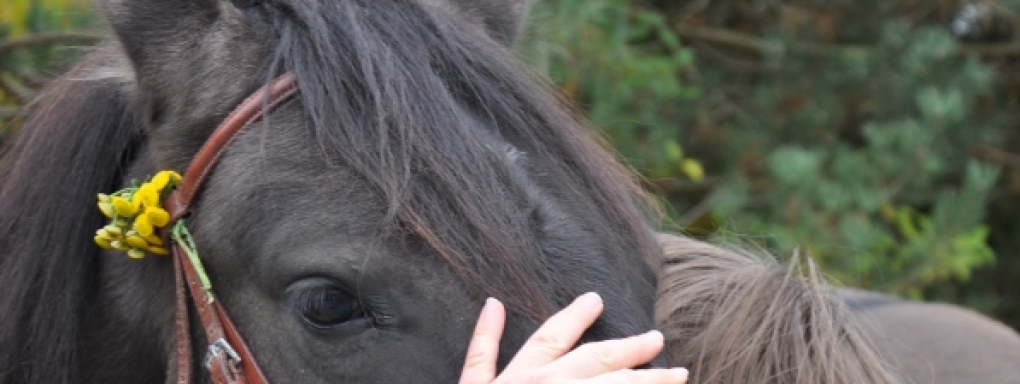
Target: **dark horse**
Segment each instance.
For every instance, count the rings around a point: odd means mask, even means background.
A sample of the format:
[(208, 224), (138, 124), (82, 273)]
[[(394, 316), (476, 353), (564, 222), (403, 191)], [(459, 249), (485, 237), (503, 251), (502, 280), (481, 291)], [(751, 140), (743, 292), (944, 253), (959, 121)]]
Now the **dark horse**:
[[(34, 104), (4, 158), (0, 181), (0, 383), (146, 383), (171, 381), (174, 376), (173, 272), (169, 259), (152, 255), (136, 262), (117, 252), (100, 252), (91, 240), (103, 217), (94, 207), (96, 193), (113, 191), (165, 168), (183, 171), (212, 130), (240, 101), (283, 71), (295, 74), (301, 93), (244, 132), (230, 145), (199, 196), (197, 212), (187, 219), (216, 291), (273, 383), (451, 383), (457, 379), (476, 313), (487, 295), (501, 298), (511, 311), (500, 359), (504, 364), (540, 322), (582, 292), (601, 292), (607, 311), (585, 335), (584, 341), (623, 337), (656, 328), (655, 307), (662, 250), (646, 217), (652, 210), (631, 176), (588, 135), (574, 115), (518, 63), (510, 50), (527, 8), (526, 0), (99, 0), (112, 32), (110, 40), (50, 86)], [(894, 383), (836, 297), (810, 281), (761, 269), (751, 275), (778, 296), (738, 295), (660, 310), (660, 322), (675, 339), (692, 343), (671, 346), (669, 364), (690, 366), (694, 382), (789, 383)], [(789, 312), (748, 321), (765, 299), (788, 303)], [(705, 273), (702, 288), (734, 286), (729, 275)], [(736, 307), (732, 321), (704, 321), (709, 310)], [(195, 356), (201, 357), (207, 342), (195, 334)], [(666, 294), (683, 286), (667, 278)]]

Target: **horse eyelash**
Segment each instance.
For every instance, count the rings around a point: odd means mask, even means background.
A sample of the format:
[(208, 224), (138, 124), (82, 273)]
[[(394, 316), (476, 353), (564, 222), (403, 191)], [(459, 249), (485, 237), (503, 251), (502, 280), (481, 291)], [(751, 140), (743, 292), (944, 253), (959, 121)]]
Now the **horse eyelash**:
[(364, 313), (374, 327), (385, 327), (394, 325), (396, 317), (392, 314), (392, 310), (380, 300), (376, 300), (370, 297), (364, 297), (360, 296), (356, 298), (361, 305)]

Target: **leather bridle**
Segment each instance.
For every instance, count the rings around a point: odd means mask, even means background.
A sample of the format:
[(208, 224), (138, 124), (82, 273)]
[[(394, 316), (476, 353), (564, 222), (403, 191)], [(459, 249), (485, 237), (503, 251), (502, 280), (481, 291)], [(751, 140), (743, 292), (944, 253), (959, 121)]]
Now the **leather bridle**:
[[(188, 299), (194, 304), (209, 344), (204, 364), (216, 384), (269, 384), (252, 353), (226, 311), (212, 292), (204, 289), (197, 268), (178, 243), (171, 241), (171, 251), (175, 273), (176, 313), (175, 317), (176, 343), (177, 384), (191, 384), (193, 367)], [(223, 153), (239, 132), (261, 118), (272, 109), (295, 95), (298, 89), (294, 74), (288, 73), (273, 80), (271, 84), (254, 93), (241, 103), (217, 128), (195, 156), (178, 186), (165, 200), (164, 207), (174, 223), (190, 214), (200, 189)]]

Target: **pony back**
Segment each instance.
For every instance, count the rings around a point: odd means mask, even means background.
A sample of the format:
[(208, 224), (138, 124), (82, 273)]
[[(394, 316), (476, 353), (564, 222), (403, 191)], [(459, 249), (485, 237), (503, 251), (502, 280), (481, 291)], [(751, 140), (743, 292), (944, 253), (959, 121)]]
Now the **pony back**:
[(690, 384), (824, 384), (897, 383), (856, 324), (853, 315), (832, 290), (822, 283), (813, 264), (783, 266), (771, 257), (751, 255), (678, 236), (660, 235), (665, 255), (656, 310), (656, 320), (666, 337), (666, 353), (671, 365), (690, 368)]

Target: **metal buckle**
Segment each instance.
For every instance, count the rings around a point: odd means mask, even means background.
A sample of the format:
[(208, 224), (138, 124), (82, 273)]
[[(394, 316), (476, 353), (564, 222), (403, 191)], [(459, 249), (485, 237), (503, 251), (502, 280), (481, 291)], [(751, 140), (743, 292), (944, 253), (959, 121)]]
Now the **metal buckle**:
[(211, 370), (211, 366), (214, 359), (222, 353), (226, 353), (231, 362), (240, 366), (242, 359), (233, 347), (225, 339), (221, 338), (210, 345), (203, 362), (203, 365), (206, 369)]

